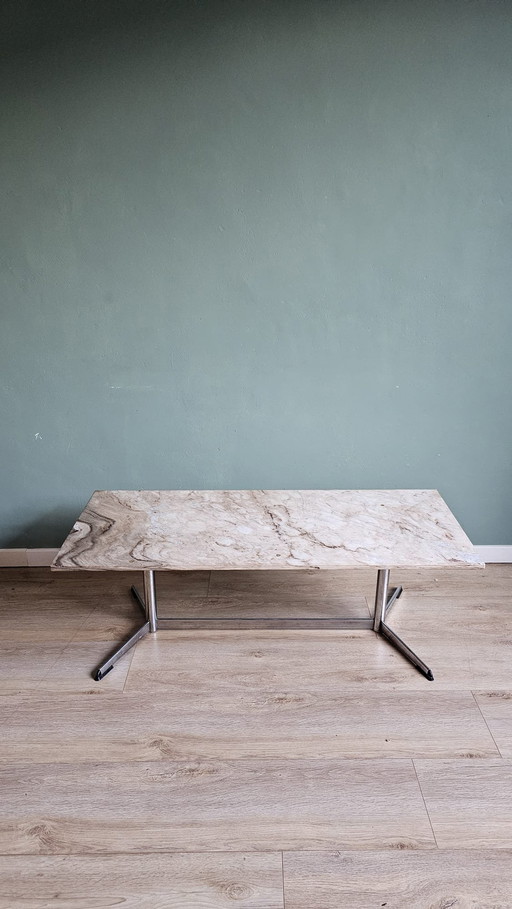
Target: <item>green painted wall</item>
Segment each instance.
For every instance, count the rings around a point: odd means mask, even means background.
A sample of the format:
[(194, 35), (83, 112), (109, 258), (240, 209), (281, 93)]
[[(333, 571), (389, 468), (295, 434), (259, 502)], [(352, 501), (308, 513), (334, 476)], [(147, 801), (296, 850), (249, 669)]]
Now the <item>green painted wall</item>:
[(57, 546), (94, 488), (438, 487), (475, 543), (512, 544), (511, 290), (512, 286), (512, 3), (486, 0), (309, 2), (75, 2), (31, 3), (21, 0), (2, 5), (1, 178), (3, 190), (1, 212), (1, 546)]

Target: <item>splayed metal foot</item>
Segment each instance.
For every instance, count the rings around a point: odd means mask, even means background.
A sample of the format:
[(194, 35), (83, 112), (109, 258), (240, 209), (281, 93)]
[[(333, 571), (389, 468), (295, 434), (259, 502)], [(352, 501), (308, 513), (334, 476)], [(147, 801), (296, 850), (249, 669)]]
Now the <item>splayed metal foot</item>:
[(97, 681), (101, 681), (107, 673), (111, 671), (122, 656), (128, 652), (142, 637), (149, 633), (150, 629), (149, 622), (145, 622), (138, 630), (101, 665), (93, 674), (93, 678)]
[(143, 612), (146, 620), (142, 626), (133, 634), (99, 667), (92, 673), (94, 680), (100, 681), (113, 669), (115, 664), (142, 638), (147, 634), (157, 632), (158, 622), (154, 570), (144, 571), (144, 600), (135, 587), (131, 587), (131, 593)]
[(433, 681), (434, 677), (432, 671), (388, 625), (384, 620), (390, 609), (402, 593), (402, 586), (397, 587), (389, 595), (389, 569), (380, 569), (378, 573), (375, 603), (374, 624), (374, 630), (383, 637), (393, 646), (402, 653), (409, 662), (429, 681)]

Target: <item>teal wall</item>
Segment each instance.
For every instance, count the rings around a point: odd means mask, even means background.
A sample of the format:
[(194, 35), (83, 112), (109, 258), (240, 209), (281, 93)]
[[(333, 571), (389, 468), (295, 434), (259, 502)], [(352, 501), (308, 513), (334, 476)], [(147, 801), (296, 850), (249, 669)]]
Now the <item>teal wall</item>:
[(487, 0), (410, 0), (182, 2), (20, 2), (2, 8), (1, 207), (1, 546), (56, 546), (95, 488), (438, 487), (476, 544), (512, 544), (512, 298), (512, 3)]

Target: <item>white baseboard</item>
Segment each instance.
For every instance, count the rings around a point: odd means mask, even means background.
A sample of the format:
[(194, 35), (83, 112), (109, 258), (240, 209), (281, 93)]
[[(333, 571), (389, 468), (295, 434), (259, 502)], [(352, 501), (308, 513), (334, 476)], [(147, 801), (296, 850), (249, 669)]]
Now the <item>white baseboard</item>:
[(27, 549), (16, 549), (0, 549), (0, 567), (18, 567), (27, 566)]
[(57, 554), (59, 549), (41, 548), (35, 549), (0, 549), (0, 567), (38, 567), (49, 566)]
[[(38, 567), (49, 566), (57, 554), (58, 549), (44, 548), (34, 549), (0, 549), (0, 567)], [(475, 546), (476, 554), (487, 563), (512, 563), (512, 545), (485, 545)]]
[(474, 547), (479, 557), (486, 563), (512, 563), (512, 545), (482, 545)]
[(49, 566), (53, 561), (59, 550), (58, 549), (42, 548), (37, 549), (27, 549), (27, 564), (32, 567), (45, 566)]

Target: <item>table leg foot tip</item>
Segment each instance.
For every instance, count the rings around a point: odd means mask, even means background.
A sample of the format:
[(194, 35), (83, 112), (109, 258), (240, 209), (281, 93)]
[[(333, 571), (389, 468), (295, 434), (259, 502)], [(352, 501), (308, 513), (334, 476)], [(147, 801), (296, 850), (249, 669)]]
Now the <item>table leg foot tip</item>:
[(114, 668), (112, 664), (106, 670), (102, 672), (98, 670), (93, 673), (93, 679), (98, 682), (102, 680), (105, 676), (107, 674)]

